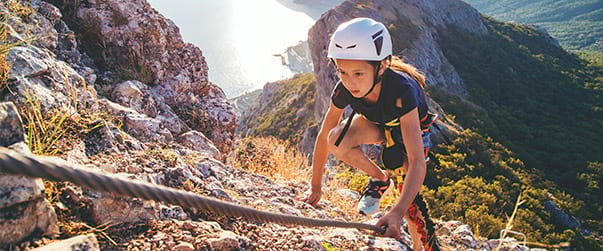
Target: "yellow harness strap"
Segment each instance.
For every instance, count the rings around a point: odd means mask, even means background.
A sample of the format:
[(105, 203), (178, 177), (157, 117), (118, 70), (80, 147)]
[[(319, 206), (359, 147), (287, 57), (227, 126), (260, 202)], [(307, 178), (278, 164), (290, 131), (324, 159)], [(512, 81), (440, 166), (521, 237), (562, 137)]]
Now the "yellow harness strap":
[(391, 129), (388, 128), (384, 130), (384, 133), (386, 141), (386, 147), (388, 148), (392, 147), (395, 143), (392, 137), (391, 133)]
[(397, 181), (399, 191), (401, 191), (403, 184), (404, 179), (403, 177), (404, 173), (403, 172), (403, 168), (401, 167), (395, 170)]
[(389, 127), (393, 127), (400, 126), (400, 124), (399, 119), (396, 118), (384, 124), (386, 127), (384, 131), (386, 142), (386, 146), (387, 148), (392, 147), (395, 143), (392, 137), (391, 133), (392, 129)]

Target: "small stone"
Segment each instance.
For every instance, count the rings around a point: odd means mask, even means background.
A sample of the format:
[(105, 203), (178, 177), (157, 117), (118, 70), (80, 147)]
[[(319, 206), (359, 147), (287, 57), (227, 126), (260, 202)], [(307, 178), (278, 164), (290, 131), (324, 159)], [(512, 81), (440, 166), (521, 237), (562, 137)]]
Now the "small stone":
[(186, 221), (182, 223), (182, 227), (184, 230), (188, 230), (189, 231), (197, 227), (190, 221)]
[(124, 128), (126, 128), (127, 132), (138, 139), (144, 141), (150, 141), (158, 139), (158, 133), (161, 129), (161, 121), (147, 116), (142, 114), (135, 113), (131, 113), (126, 115), (124, 119)]
[(218, 250), (237, 250), (239, 249), (239, 245), (238, 236), (233, 233), (234, 232), (228, 231), (224, 231), (220, 233), (220, 237), (216, 239), (210, 239), (209, 242), (210, 242), (213, 249)]
[(322, 250), (322, 244), (323, 238), (319, 235), (308, 235), (310, 236), (306, 236), (302, 237), (302, 242), (305, 247), (308, 247), (314, 250)]
[(152, 238), (155, 242), (156, 241), (163, 239), (166, 235), (166, 234), (162, 232), (159, 232), (153, 236)]
[(63, 240), (54, 242), (48, 245), (39, 248), (33, 249), (36, 251), (48, 251), (57, 250), (90, 251), (95, 251), (100, 250), (98, 242), (94, 234), (88, 234), (86, 235), (82, 235)]
[(350, 189), (339, 189), (335, 191), (340, 195), (345, 198), (348, 198), (352, 200), (358, 200), (360, 197), (359, 193)]
[(184, 219), (188, 218), (188, 216), (184, 210), (179, 206), (161, 206), (160, 209), (160, 218), (165, 220), (166, 219), (175, 219), (184, 220)]
[(175, 251), (191, 251), (195, 250), (194, 247), (191, 243), (185, 242), (180, 242), (178, 245), (174, 246), (172, 250)]

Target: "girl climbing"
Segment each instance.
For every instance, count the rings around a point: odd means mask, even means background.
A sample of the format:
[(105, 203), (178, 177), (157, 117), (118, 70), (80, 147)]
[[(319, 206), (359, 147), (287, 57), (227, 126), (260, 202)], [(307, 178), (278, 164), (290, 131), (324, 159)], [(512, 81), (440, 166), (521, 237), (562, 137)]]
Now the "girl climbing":
[[(427, 207), (419, 193), (426, 171), (426, 158), (430, 146), (429, 129), (437, 116), (428, 112), (428, 107), (423, 89), (425, 85), (425, 77), (413, 66), (405, 63), (399, 58), (392, 55), (392, 42), (388, 29), (381, 23), (369, 18), (357, 18), (341, 24), (333, 34), (328, 49), (328, 56), (335, 65), (339, 79), (332, 93), (330, 106), (325, 116), (315, 144), (313, 159), (312, 188), (300, 199), (314, 206), (320, 200), (323, 171), (329, 151), (346, 163), (367, 173), (371, 178), (358, 204), (358, 210), (360, 214), (370, 215), (378, 211), (380, 199), (391, 183), (388, 173), (368, 158), (360, 148), (360, 144), (382, 144), (381, 161), (384, 167), (391, 170), (398, 170), (400, 174), (397, 181), (401, 196), (396, 205), (378, 221), (377, 225), (386, 227), (385, 236), (400, 239), (400, 225), (403, 217), (407, 220), (413, 243), (413, 250), (438, 250), (435, 240), (433, 222), (428, 218)], [(338, 124), (344, 113), (344, 108), (349, 105), (353, 109), (352, 113), (345, 123)], [(403, 183), (402, 169), (406, 177)], [(354, 116), (357, 112), (361, 116)]]

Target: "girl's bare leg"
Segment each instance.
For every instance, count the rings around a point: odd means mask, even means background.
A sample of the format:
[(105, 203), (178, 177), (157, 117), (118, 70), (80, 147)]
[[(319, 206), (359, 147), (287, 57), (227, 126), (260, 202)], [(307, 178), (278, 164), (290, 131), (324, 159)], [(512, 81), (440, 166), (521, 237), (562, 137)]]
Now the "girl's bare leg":
[(331, 153), (344, 162), (367, 173), (370, 177), (381, 180), (385, 180), (387, 176), (386, 172), (381, 169), (364, 154), (360, 147), (361, 144), (378, 144), (383, 142), (383, 136), (381, 130), (372, 122), (368, 121), (365, 117), (359, 115), (354, 117), (351, 124), (338, 147), (334, 145), (344, 126), (343, 123), (334, 128), (329, 132), (328, 141)]

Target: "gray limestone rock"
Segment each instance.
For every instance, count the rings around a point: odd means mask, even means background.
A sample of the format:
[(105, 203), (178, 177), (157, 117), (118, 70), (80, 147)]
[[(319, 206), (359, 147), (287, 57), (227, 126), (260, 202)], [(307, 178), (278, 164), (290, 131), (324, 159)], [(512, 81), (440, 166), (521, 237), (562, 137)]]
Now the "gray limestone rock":
[(0, 244), (11, 244), (19, 242), (29, 236), (36, 230), (48, 235), (52, 235), (58, 231), (57, 221), (57, 217), (54, 210), (44, 198), (36, 198), (38, 199), (29, 200), (10, 206), (0, 208)]
[(72, 251), (100, 251), (99, 245), (97, 240), (94, 234), (88, 234), (86, 235), (81, 235), (73, 237), (63, 240), (57, 241), (39, 248), (33, 249), (35, 251), (51, 251), (55, 250)]
[(177, 138), (178, 142), (194, 150), (202, 152), (207, 152), (212, 157), (216, 159), (221, 160), (222, 158), (221, 153), (205, 135), (197, 131), (192, 130), (181, 135)]
[[(75, 34), (99, 67), (106, 71), (100, 81), (109, 86), (125, 81), (134, 79), (150, 87), (152, 99), (170, 106), (174, 113), (192, 129), (204, 132), (221, 152), (229, 152), (232, 148), (236, 123), (234, 112), (222, 90), (208, 81), (208, 67), (200, 48), (183, 41), (178, 28), (172, 21), (165, 18), (155, 10), (144, 0), (123, 1), (119, 0), (108, 1), (91, 1), (86, 4), (79, 4), (71, 2), (57, 2), (57, 7), (64, 12), (73, 13), (73, 15), (62, 15), (67, 22), (83, 24), (75, 27)], [(141, 103), (145, 109), (158, 109), (156, 106)], [(198, 123), (197, 114), (206, 114), (202, 120), (206, 123)], [(145, 113), (155, 119), (155, 114)], [(110, 88), (106, 94), (110, 94), (114, 88)], [(171, 132), (177, 134), (177, 129)]]
[[(39, 230), (47, 234), (52, 234), (57, 228), (56, 222), (57, 222), (56, 214), (48, 202), (44, 199), (44, 184), (42, 180), (38, 178), (32, 178), (16, 175), (9, 175), (0, 172), (0, 243), (15, 243), (30, 235), (34, 230)], [(7, 146), (18, 151), (23, 154), (31, 154), (29, 150), (22, 140), (24, 140), (24, 132), (22, 124), (15, 106), (11, 103), (0, 103), (0, 133), (2, 137), (2, 146)], [(4, 147), (3, 151), (12, 151)]]
[(6, 147), (18, 142), (25, 140), (24, 130), (21, 118), (18, 111), (17, 107), (11, 102), (2, 102), (0, 105), (0, 146), (4, 146)]

